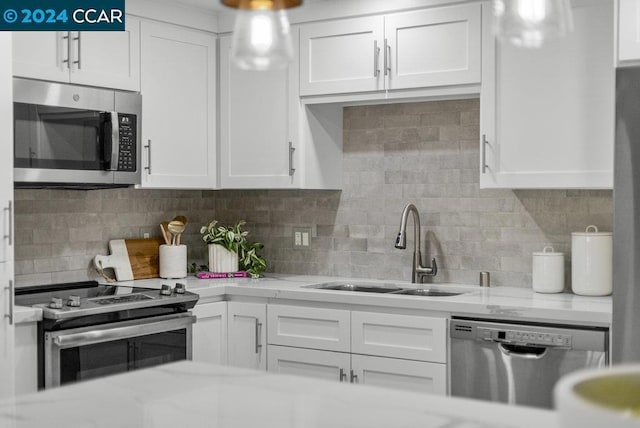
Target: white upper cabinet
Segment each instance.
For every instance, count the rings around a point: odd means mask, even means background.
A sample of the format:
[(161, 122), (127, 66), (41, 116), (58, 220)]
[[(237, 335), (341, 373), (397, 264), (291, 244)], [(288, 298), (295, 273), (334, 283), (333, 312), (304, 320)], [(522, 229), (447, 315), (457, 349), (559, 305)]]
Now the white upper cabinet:
[(142, 187), (148, 188), (212, 189), (216, 187), (216, 40), (214, 34), (161, 23), (145, 21), (141, 22), (141, 70), (143, 166)]
[(299, 104), (297, 78), (297, 63), (292, 63), (287, 69), (268, 71), (244, 71), (236, 68), (231, 59), (231, 37), (222, 37), (220, 41), (220, 184), (221, 188), (286, 188), (299, 186), (299, 171), (297, 151), (299, 147), (298, 114)]
[(140, 91), (140, 20), (132, 16), (126, 16), (125, 31), (119, 32), (13, 32), (13, 72), (14, 76), (127, 90)]
[(300, 34), (300, 92), (302, 96), (400, 89), (407, 89), (476, 83), (480, 82), (481, 60), (480, 56), (481, 34), (481, 4), (474, 3), (379, 16), (349, 19), (303, 25)]
[(427, 10), (389, 15), (385, 19), (385, 32), (387, 49), (386, 62), (387, 89), (397, 89), (479, 83), (481, 76), (481, 5), (476, 3), (458, 6), (437, 8)]
[(637, 65), (640, 60), (640, 1), (636, 0), (617, 0), (617, 29), (618, 65)]
[(300, 96), (320, 94), (372, 91), (384, 88), (380, 59), (384, 41), (384, 17), (380, 16), (339, 20), (332, 22), (322, 22), (303, 25), (300, 30)]
[[(614, 96), (613, 37), (613, 2), (594, 0), (573, 0), (574, 31), (563, 38), (545, 43), (541, 49), (521, 49), (497, 42), (487, 34), (483, 46), (483, 73), (480, 112), (480, 187), (485, 188), (613, 188)], [(484, 18), (484, 28), (491, 28), (491, 11), (487, 8)]]

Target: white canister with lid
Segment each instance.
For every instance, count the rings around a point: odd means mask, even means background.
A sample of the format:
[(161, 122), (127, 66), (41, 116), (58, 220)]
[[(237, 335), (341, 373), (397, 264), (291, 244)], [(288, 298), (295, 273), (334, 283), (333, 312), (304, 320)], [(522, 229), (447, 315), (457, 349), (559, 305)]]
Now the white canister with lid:
[(565, 279), (564, 272), (564, 253), (560, 252), (555, 252), (553, 246), (545, 246), (542, 252), (533, 252), (532, 275), (532, 284), (534, 291), (541, 293), (559, 293), (563, 291)]
[(588, 296), (604, 296), (612, 293), (612, 258), (613, 254), (612, 243), (612, 232), (599, 232), (597, 226), (589, 225), (584, 232), (572, 232), (572, 291), (576, 294)]

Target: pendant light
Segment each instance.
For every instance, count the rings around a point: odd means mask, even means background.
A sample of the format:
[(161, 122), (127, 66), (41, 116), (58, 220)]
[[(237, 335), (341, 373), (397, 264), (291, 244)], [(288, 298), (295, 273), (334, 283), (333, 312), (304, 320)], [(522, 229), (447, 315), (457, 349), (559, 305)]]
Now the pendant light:
[(232, 57), (235, 64), (240, 68), (246, 70), (269, 70), (285, 68), (293, 58), (293, 48), (290, 33), (290, 28), (285, 9), (298, 6), (302, 3), (302, 0), (220, 0), (224, 5), (237, 9), (235, 25), (232, 40)]
[(540, 48), (544, 42), (550, 39), (564, 36), (568, 32), (572, 31), (573, 23), (570, 0), (493, 0), (495, 24), (494, 28), (496, 36), (501, 40), (519, 47), (532, 48)]

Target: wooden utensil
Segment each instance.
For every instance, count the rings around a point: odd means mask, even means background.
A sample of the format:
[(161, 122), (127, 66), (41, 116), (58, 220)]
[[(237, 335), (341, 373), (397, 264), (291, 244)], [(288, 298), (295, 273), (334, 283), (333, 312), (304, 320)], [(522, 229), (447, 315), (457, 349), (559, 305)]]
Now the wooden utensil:
[(172, 241), (171, 245), (177, 245), (176, 242), (176, 237), (183, 233), (185, 229), (185, 224), (179, 221), (170, 221), (167, 228), (172, 235)]
[[(177, 216), (172, 220), (182, 222), (186, 229), (187, 222), (187, 218), (184, 216), (181, 215)], [(184, 231), (180, 233), (179, 233), (176, 238), (176, 245), (180, 245), (181, 237), (181, 236)]]
[(160, 225), (160, 227), (164, 241), (166, 245), (171, 245), (171, 243), (168, 235), (167, 228), (169, 222), (162, 222)]

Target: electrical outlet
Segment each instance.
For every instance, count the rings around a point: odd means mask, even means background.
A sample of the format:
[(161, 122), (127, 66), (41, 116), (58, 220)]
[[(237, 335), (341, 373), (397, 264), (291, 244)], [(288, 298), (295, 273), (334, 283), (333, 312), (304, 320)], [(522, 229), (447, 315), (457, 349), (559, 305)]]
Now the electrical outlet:
[(150, 234), (148, 232), (144, 232), (146, 233), (143, 233), (143, 238), (146, 239), (150, 238)]
[(294, 244), (294, 248), (309, 248), (313, 231), (312, 227), (293, 227)]

